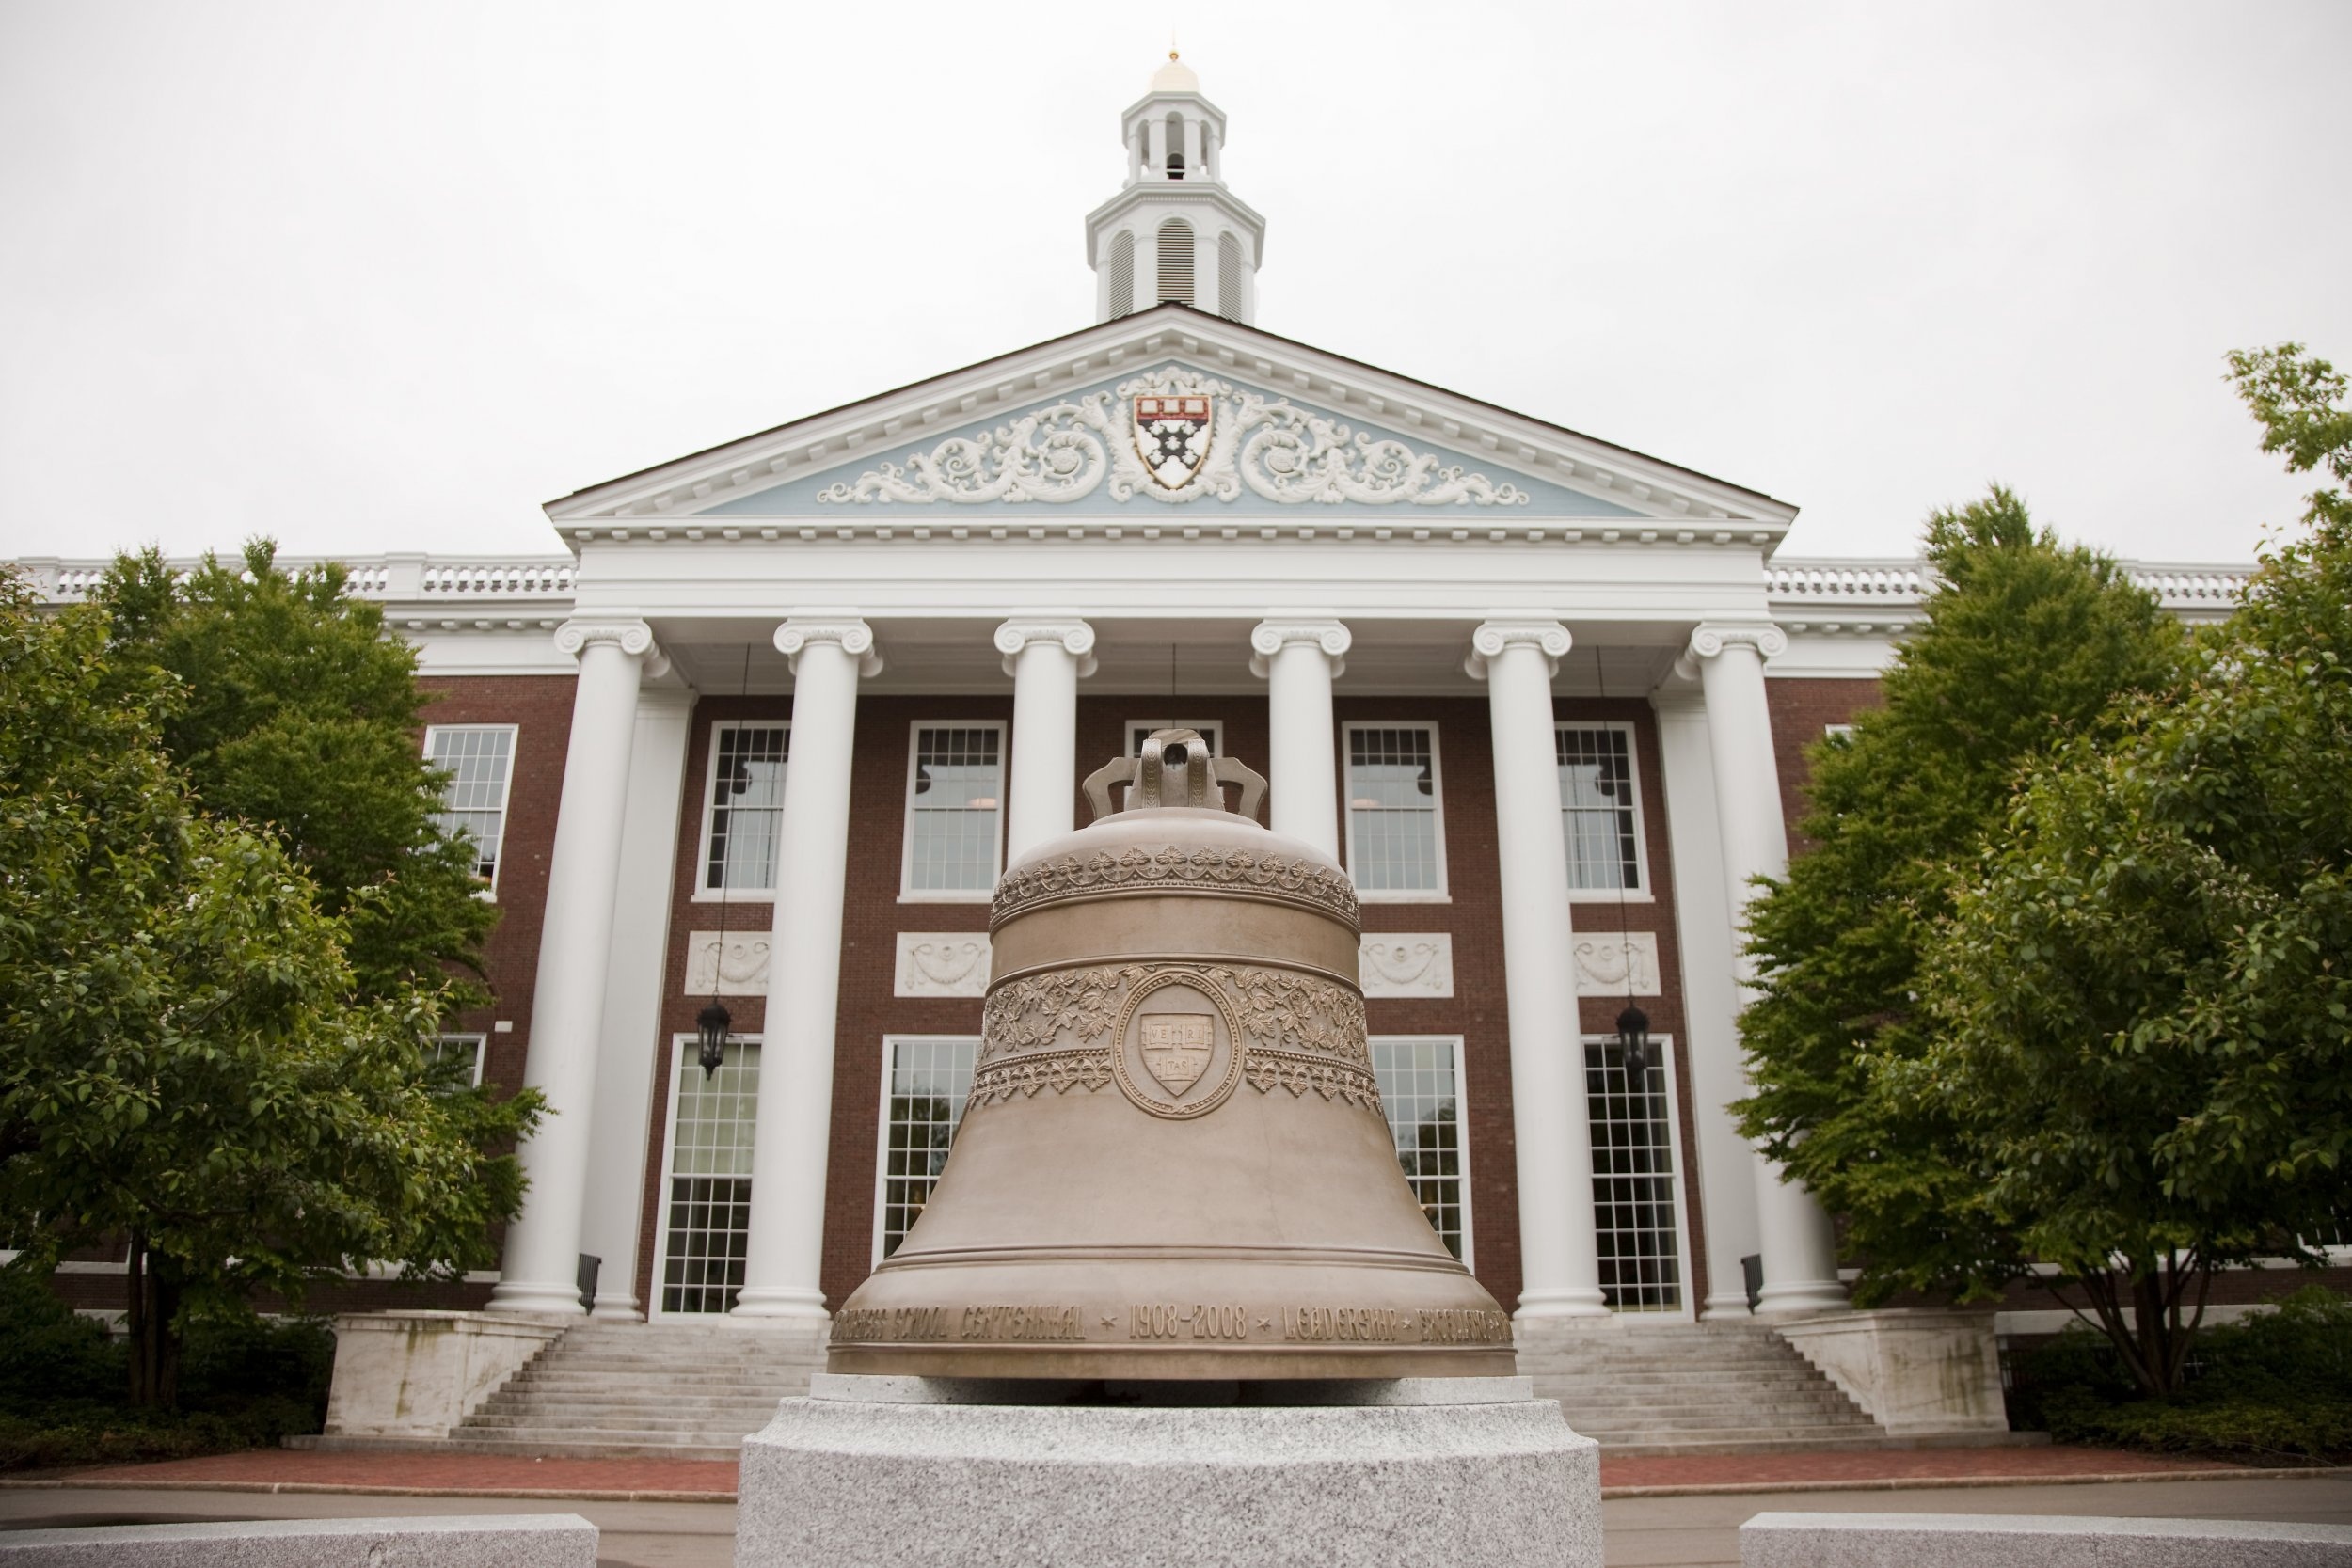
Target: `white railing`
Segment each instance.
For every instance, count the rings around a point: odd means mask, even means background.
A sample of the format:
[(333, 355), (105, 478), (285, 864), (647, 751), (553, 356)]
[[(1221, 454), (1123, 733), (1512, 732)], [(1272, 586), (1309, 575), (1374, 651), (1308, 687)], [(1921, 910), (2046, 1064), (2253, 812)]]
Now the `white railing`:
[[(1764, 569), (1766, 592), (1770, 600), (1811, 607), (1832, 604), (1879, 608), (1901, 608), (1920, 605), (1936, 585), (1933, 569), (1919, 560), (1877, 560), (1873, 561), (1780, 561)], [(2164, 609), (2188, 612), (2226, 613), (2242, 598), (2254, 571), (2245, 566), (2122, 562), (2127, 578), (2155, 596)]]
[[(573, 596), (576, 564), (571, 558), (436, 557), (405, 554), (343, 560), (348, 594), (358, 598), (395, 601), (566, 600)], [(64, 561), (49, 558), (22, 558), (13, 563), (27, 574), (40, 599), (51, 603), (81, 603), (96, 590), (113, 565), (112, 559)], [(323, 566), (328, 558), (279, 557), (278, 565), (297, 574)], [(166, 564), (183, 578), (199, 564), (195, 558), (170, 559)]]

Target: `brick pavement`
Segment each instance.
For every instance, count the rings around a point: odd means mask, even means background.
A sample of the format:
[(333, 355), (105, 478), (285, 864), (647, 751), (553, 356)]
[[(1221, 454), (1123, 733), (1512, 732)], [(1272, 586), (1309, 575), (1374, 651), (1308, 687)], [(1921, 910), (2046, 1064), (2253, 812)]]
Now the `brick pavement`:
[[(731, 1461), (530, 1458), (436, 1453), (348, 1453), (260, 1450), (179, 1461), (98, 1468), (6, 1484), (498, 1496), (563, 1496), (609, 1500), (733, 1500), (739, 1467)], [(1901, 1488), (2253, 1475), (2265, 1472), (2217, 1461), (2055, 1446), (1604, 1459), (1602, 1466), (1603, 1496), (1632, 1497), (1689, 1492)]]

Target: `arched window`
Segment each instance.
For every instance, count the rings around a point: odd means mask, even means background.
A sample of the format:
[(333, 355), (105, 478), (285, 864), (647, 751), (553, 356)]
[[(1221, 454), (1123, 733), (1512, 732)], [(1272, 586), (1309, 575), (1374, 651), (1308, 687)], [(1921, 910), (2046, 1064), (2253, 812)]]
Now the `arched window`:
[(1242, 277), (1241, 245), (1236, 236), (1229, 232), (1219, 235), (1217, 267), (1218, 314), (1226, 320), (1241, 320)]
[(1194, 230), (1184, 219), (1169, 219), (1160, 227), (1157, 242), (1158, 277), (1158, 299), (1162, 302), (1173, 301), (1188, 306), (1195, 305), (1194, 271)]
[(1184, 180), (1185, 171), (1184, 122), (1180, 115), (1172, 110), (1167, 117), (1165, 124), (1166, 146), (1168, 150), (1166, 167), (1168, 178), (1174, 180)]
[(1122, 230), (1112, 237), (1109, 268), (1109, 318), (1115, 319), (1133, 312), (1135, 305), (1134, 291), (1134, 257), (1135, 242), (1132, 232)]

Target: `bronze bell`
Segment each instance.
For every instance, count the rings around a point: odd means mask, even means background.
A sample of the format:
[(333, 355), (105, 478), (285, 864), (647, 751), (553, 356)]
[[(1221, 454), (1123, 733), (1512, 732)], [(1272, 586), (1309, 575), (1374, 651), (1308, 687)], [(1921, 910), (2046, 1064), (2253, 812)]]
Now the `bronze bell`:
[[(967, 1109), (934, 1194), (902, 1244), (842, 1306), (832, 1325), (829, 1370), (848, 1373), (1129, 1380), (1509, 1375), (1516, 1368), (1508, 1318), (1434, 1233), (1400, 1170), (1369, 1054), (1358, 967), (1359, 907), (1348, 874), (1319, 852), (1255, 822), (1265, 780), (1179, 728), (1161, 732), (1085, 781), (1096, 821), (1025, 856), (999, 880), (992, 913), (993, 967)], [(1239, 813), (1225, 809), (1224, 787), (1238, 785)]]

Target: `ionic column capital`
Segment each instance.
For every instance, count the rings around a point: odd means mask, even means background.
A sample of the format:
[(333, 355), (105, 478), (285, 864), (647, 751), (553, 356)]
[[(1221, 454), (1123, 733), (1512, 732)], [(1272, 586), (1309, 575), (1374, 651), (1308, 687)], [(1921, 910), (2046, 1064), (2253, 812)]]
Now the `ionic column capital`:
[(818, 614), (790, 616), (774, 631), (774, 646), (787, 657), (790, 668), (797, 675), (800, 654), (811, 644), (834, 644), (855, 660), (860, 676), (870, 677), (880, 673), (884, 665), (870, 626), (854, 613)]
[(1057, 643), (1076, 661), (1076, 674), (1081, 678), (1094, 674), (1099, 663), (1091, 653), (1097, 637), (1089, 623), (1075, 617), (1038, 616), (1016, 616), (1000, 625), (993, 635), (994, 644), (1001, 656), (1004, 673), (1013, 676), (1021, 655), (1030, 644), (1041, 642)]
[(1703, 623), (1694, 629), (1683, 659), (1695, 669), (1698, 663), (1720, 657), (1727, 648), (1752, 649), (1759, 658), (1768, 659), (1786, 652), (1788, 645), (1787, 636), (1777, 626), (1771, 623)]
[(1567, 654), (1572, 644), (1571, 633), (1555, 619), (1510, 617), (1491, 619), (1480, 625), (1472, 634), (1470, 650), (1464, 662), (1464, 670), (1472, 679), (1486, 680), (1491, 662), (1512, 647), (1533, 647), (1545, 657), (1549, 676), (1557, 674), (1560, 660)]
[(630, 657), (652, 660), (660, 658), (650, 626), (641, 618), (630, 616), (592, 616), (568, 619), (554, 633), (554, 642), (561, 652), (576, 657), (590, 645), (612, 645)]
[(1345, 673), (1343, 655), (1352, 647), (1352, 632), (1344, 624), (1330, 618), (1297, 617), (1270, 619), (1261, 622), (1249, 635), (1253, 655), (1249, 669), (1257, 678), (1268, 678), (1272, 660), (1283, 648), (1295, 644), (1311, 644), (1330, 661), (1334, 678)]

